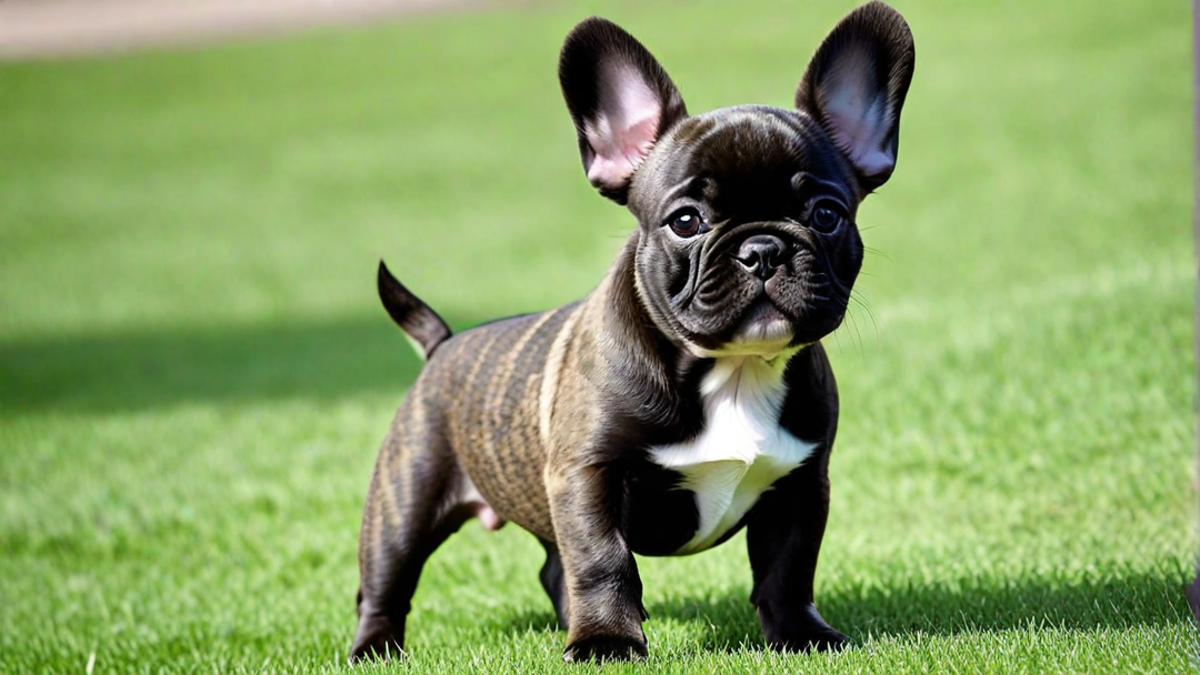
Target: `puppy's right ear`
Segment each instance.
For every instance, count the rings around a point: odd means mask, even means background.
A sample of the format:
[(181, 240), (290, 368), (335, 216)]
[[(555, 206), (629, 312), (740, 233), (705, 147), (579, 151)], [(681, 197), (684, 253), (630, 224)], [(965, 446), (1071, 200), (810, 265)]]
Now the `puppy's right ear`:
[(565, 39), (559, 62), (559, 78), (565, 100), (575, 125), (584, 168), (590, 182), (605, 196), (624, 205), (633, 175), (661, 135), (687, 114), (684, 102), (665, 70), (635, 38), (613, 23), (598, 17), (592, 17), (578, 24)]

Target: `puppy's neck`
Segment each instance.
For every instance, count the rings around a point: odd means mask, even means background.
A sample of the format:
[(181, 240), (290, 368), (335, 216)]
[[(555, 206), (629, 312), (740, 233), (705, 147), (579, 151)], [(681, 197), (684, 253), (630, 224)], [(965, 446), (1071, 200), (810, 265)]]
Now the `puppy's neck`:
[(681, 358), (688, 356), (678, 343), (664, 334), (645, 306), (638, 292), (634, 264), (640, 233), (636, 230), (629, 238), (606, 277), (588, 300), (594, 315), (593, 325), (600, 327), (599, 346), (609, 362), (623, 370), (626, 377), (644, 377), (658, 387), (669, 388), (673, 382), (673, 373)]

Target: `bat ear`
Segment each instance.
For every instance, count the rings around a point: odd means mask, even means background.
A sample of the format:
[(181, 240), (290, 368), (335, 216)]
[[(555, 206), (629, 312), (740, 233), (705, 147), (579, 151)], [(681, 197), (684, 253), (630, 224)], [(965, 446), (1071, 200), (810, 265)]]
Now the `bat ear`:
[(819, 47), (809, 64), (796, 92), (796, 107), (819, 121), (854, 166), (864, 187), (872, 189), (886, 182), (894, 169), (898, 152), (898, 134), (901, 111), (913, 75), (915, 54), (911, 32), (904, 18), (895, 10), (882, 2), (873, 1), (854, 10), (835, 27)]
[(559, 78), (564, 98), (577, 132), (584, 169), (589, 180), (602, 194), (623, 204), (634, 173), (660, 136), (687, 114), (684, 102), (665, 70), (635, 38), (615, 24), (599, 17), (592, 17), (578, 24), (565, 39), (559, 62)]

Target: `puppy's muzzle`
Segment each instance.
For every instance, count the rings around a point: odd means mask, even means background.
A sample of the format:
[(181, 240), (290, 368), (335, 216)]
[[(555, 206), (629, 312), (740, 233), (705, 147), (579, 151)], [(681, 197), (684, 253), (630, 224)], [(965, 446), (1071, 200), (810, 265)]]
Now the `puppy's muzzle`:
[(788, 246), (781, 238), (768, 234), (758, 234), (749, 237), (743, 241), (734, 257), (746, 272), (764, 281), (768, 280), (775, 274), (776, 270), (784, 264), (788, 251)]

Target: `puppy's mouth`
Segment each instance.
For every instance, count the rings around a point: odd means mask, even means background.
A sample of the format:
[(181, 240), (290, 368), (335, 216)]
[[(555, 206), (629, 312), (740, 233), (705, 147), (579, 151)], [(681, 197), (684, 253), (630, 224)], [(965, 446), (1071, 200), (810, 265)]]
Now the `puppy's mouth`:
[(747, 310), (727, 343), (715, 351), (723, 355), (755, 355), (769, 358), (778, 354), (790, 347), (794, 336), (793, 321), (764, 293)]

